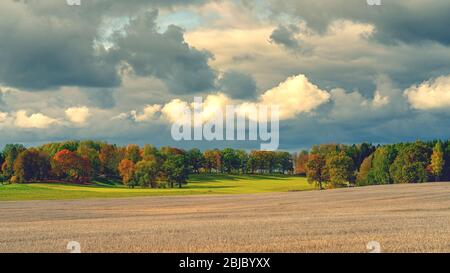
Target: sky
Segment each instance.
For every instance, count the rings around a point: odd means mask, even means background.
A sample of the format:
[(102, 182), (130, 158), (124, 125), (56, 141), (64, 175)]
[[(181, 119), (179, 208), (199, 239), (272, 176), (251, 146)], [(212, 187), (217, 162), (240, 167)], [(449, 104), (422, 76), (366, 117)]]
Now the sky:
[(97, 139), (119, 144), (135, 143), (140, 144), (149, 143), (159, 146), (171, 145), (183, 148), (197, 147), (202, 149), (228, 146), (236, 148), (253, 149), (259, 147), (259, 142), (249, 141), (238, 142), (176, 141), (171, 138), (171, 124), (180, 119), (180, 110), (191, 106), (195, 97), (203, 97), (206, 114), (230, 104), (243, 107), (249, 105), (274, 104), (280, 107), (280, 149), (294, 151), (322, 143), (387, 143), (418, 140), (447, 139), (450, 134), (450, 24), (450, 0), (382, 0), (382, 6), (369, 6), (365, 0), (121, 0), (81, 0), (81, 6), (68, 6), (65, 0), (6, 0), (0, 2), (0, 147), (8, 143), (22, 143), (29, 145), (74, 139)]

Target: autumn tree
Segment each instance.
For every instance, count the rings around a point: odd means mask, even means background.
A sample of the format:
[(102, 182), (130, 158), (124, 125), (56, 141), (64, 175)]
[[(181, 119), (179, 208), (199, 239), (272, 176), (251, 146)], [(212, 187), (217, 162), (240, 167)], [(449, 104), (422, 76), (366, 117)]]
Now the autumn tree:
[(207, 150), (204, 152), (205, 162), (205, 168), (211, 173), (213, 169), (217, 171), (215, 172), (220, 172), (222, 168), (222, 155), (220, 151), (216, 149), (214, 150)]
[(184, 155), (186, 152), (183, 150), (178, 148), (166, 146), (162, 147), (161, 146), (160, 152), (161, 154), (164, 158), (169, 156), (176, 155)]
[(295, 165), (295, 174), (300, 175), (306, 175), (307, 169), (306, 165), (307, 165), (309, 155), (308, 151), (302, 151), (296, 156)]
[(357, 152), (356, 157), (352, 158), (354, 159), (355, 167), (359, 169), (365, 159), (366, 159), (375, 152), (376, 148), (375, 146), (369, 143), (364, 143), (356, 145), (357, 149)]
[(445, 163), (443, 149), (441, 141), (437, 142), (433, 149), (433, 152), (431, 156), (431, 163), (429, 167), (431, 174), (435, 177), (435, 181), (438, 182), (443, 172), (443, 168)]
[(132, 162), (136, 164), (138, 162), (142, 160), (142, 158), (139, 146), (134, 144), (131, 144), (127, 146), (125, 150), (125, 158), (132, 161)]
[(119, 164), (121, 161), (121, 157), (119, 151), (115, 145), (105, 144), (101, 146), (99, 154), (100, 166), (100, 171), (107, 177), (115, 177), (117, 174)]
[(133, 187), (132, 183), (129, 182), (134, 178), (136, 167), (134, 163), (130, 160), (126, 159), (123, 159), (120, 163), (118, 167), (118, 169), (119, 173), (122, 178), (123, 184), (129, 186), (129, 187)]
[(66, 179), (72, 182), (80, 183), (87, 182), (91, 179), (93, 174), (93, 170), (91, 165), (88, 159), (66, 149), (55, 154), (52, 161), (52, 169), (56, 176), (63, 179)]
[(213, 168), (215, 167), (215, 161), (214, 154), (212, 150), (206, 150), (204, 153), (205, 163), (204, 161), (204, 166), (207, 172), (211, 173)]
[(320, 154), (324, 156), (329, 155), (329, 154), (339, 152), (343, 150), (343, 145), (331, 143), (330, 144), (326, 144), (314, 145), (312, 146), (310, 154)]
[(314, 183), (321, 190), (323, 189), (323, 185), (326, 181), (325, 174), (325, 169), (326, 163), (325, 156), (321, 154), (311, 154), (308, 161), (306, 165), (306, 172), (307, 178), (309, 183)]
[(5, 177), (1, 171), (1, 168), (4, 162), (4, 158), (2, 153), (0, 153), (0, 182), (2, 185), (5, 181), (6, 180)]
[(78, 147), (76, 151), (78, 155), (89, 160), (90, 165), (92, 168), (95, 175), (99, 174), (101, 170), (101, 161), (99, 157), (100, 144), (91, 140), (85, 140), (87, 141), (82, 141), (78, 143)]
[(373, 155), (370, 155), (364, 159), (359, 169), (356, 179), (356, 183), (359, 187), (360, 186), (368, 185), (370, 180), (369, 181), (369, 176), (372, 166)]
[(31, 148), (20, 153), (15, 162), (14, 163), (14, 172), (15, 180), (20, 183), (32, 182), (43, 181), (48, 179), (50, 172), (51, 168), (50, 161), (48, 155), (44, 152), (38, 151), (37, 149)]
[(264, 151), (255, 150), (250, 152), (251, 165), (252, 173), (263, 173), (269, 170), (269, 161), (270, 159), (265, 151)]

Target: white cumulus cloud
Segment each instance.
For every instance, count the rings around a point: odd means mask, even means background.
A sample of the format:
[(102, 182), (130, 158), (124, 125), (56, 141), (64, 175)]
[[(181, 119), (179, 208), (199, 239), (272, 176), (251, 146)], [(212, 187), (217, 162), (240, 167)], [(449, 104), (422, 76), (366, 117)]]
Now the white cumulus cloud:
[(278, 105), (280, 110), (280, 118), (285, 119), (294, 118), (297, 114), (310, 112), (330, 99), (330, 94), (326, 91), (322, 90), (317, 86), (311, 83), (305, 75), (299, 75), (288, 78), (285, 82), (281, 83), (276, 87), (265, 92), (261, 97), (261, 103), (267, 105)]
[(41, 113), (36, 113), (32, 114), (29, 116), (27, 115), (27, 111), (23, 110), (21, 110), (16, 113), (15, 121), (15, 125), (20, 128), (33, 128), (42, 129), (47, 128), (51, 125), (55, 124), (60, 123), (60, 121), (56, 119), (47, 116)]
[(136, 111), (131, 111), (131, 115), (135, 121), (140, 122), (148, 121), (152, 119), (161, 109), (161, 105), (156, 104), (154, 105), (147, 105), (144, 109), (143, 113), (141, 114)]
[(416, 109), (423, 110), (427, 110), (443, 108), (450, 106), (450, 75), (439, 77), (433, 80), (426, 81), (418, 85), (414, 85), (407, 89), (404, 93), (412, 107)]
[(186, 111), (190, 111), (190, 108), (188, 103), (179, 99), (174, 99), (168, 103), (164, 105), (164, 106), (161, 110), (161, 111), (163, 115), (168, 121), (173, 123), (182, 121), (180, 120), (182, 119), (186, 119), (186, 114), (185, 116)]
[(254, 101), (234, 100), (222, 93), (208, 94), (202, 101), (201, 108), (197, 108), (197, 101), (189, 102), (177, 98), (163, 105), (149, 105), (144, 108), (144, 114), (139, 114), (134, 110), (129, 113), (122, 113), (112, 119), (121, 119), (130, 118), (138, 122), (150, 120), (159, 112), (163, 119), (171, 123), (180, 122), (191, 122), (191, 118), (196, 109), (200, 109), (199, 113), (195, 113), (196, 118), (200, 117), (202, 123), (209, 121), (215, 118), (217, 113), (221, 112), (224, 113), (227, 105), (234, 106), (238, 113), (244, 113), (254, 111), (249, 109), (256, 109), (260, 106), (279, 106), (279, 119), (290, 119), (301, 113), (310, 113), (322, 104), (330, 100), (332, 95), (329, 92), (322, 90), (317, 86), (311, 83), (305, 75), (297, 75), (289, 78), (274, 88), (267, 91)]
[(1, 123), (5, 122), (8, 116), (8, 113), (2, 112), (0, 112), (0, 123)]
[(82, 106), (84, 107), (73, 107), (66, 109), (65, 113), (70, 122), (78, 124), (82, 124), (86, 123), (86, 122), (90, 116), (90, 111), (88, 107)]

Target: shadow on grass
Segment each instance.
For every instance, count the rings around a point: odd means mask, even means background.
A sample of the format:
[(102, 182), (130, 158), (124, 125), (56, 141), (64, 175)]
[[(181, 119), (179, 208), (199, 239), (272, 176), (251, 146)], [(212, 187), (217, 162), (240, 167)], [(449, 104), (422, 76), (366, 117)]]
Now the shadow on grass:
[(229, 175), (221, 174), (192, 174), (194, 175), (190, 175), (188, 182), (207, 182), (226, 181), (233, 181), (240, 180), (238, 176)]
[(235, 188), (238, 186), (217, 186), (201, 185), (203, 186), (198, 185), (198, 186), (194, 183), (190, 185), (189, 184), (183, 188), (188, 189), (224, 189)]
[(294, 176), (279, 174), (254, 174), (248, 175), (222, 174), (194, 174), (190, 175), (189, 182), (205, 182), (228, 181), (263, 180), (285, 180)]

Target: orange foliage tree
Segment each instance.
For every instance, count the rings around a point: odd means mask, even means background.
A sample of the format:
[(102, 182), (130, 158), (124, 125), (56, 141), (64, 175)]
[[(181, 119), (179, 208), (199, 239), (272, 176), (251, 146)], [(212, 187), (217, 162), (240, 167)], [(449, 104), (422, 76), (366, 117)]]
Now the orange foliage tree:
[(307, 170), (306, 166), (308, 161), (309, 155), (307, 151), (302, 151), (297, 155), (295, 167), (295, 174), (300, 175), (306, 175)]
[(83, 183), (87, 182), (91, 179), (93, 174), (93, 170), (89, 160), (88, 159), (66, 149), (65, 149), (55, 154), (52, 161), (52, 168), (54, 173), (58, 178), (70, 180), (68, 181), (78, 183)]
[(100, 169), (102, 173), (108, 177), (112, 177), (116, 175), (117, 175), (118, 166), (121, 160), (121, 156), (116, 146), (114, 145), (104, 144), (101, 148), (99, 153), (99, 157), (101, 165)]
[(119, 163), (118, 170), (124, 184), (125, 185), (129, 185), (130, 181), (132, 180), (136, 170), (136, 166), (135, 166), (134, 162), (128, 159), (124, 159)]

